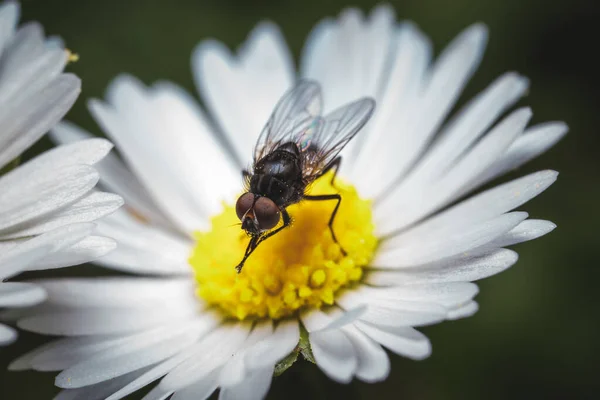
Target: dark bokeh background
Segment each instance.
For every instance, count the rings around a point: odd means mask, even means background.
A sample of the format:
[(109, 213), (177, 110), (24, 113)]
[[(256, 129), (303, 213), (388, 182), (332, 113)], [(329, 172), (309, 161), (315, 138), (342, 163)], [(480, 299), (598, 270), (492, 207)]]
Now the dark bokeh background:
[[(530, 95), (522, 102), (533, 106), (534, 123), (549, 120), (567, 120), (571, 129), (569, 135), (556, 147), (512, 176), (550, 167), (561, 172), (558, 182), (541, 196), (523, 207), (532, 217), (549, 219), (557, 223), (559, 228), (545, 238), (518, 246), (521, 257), (517, 265), (503, 274), (481, 282), (480, 310), (474, 317), (424, 329), (433, 341), (433, 355), (425, 361), (415, 362), (392, 355), (392, 373), (384, 383), (339, 385), (328, 380), (317, 368), (302, 361), (275, 381), (269, 398), (364, 399), (375, 396), (386, 399), (504, 399), (508, 398), (581, 399), (597, 395), (600, 346), (600, 302), (597, 287), (600, 277), (597, 230), (600, 220), (598, 209), (600, 161), (596, 158), (600, 121), (600, 62), (597, 55), (600, 5), (596, 0), (515, 0), (493, 1), (471, 0), (405, 0), (393, 2), (399, 17), (414, 20), (432, 39), (437, 51), (469, 23), (482, 20), (490, 26), (490, 43), (481, 68), (467, 88), (463, 102), (504, 71), (517, 70), (532, 79)], [(86, 110), (84, 99), (101, 95), (109, 80), (121, 71), (131, 72), (148, 83), (158, 79), (170, 79), (194, 92), (189, 63), (191, 51), (198, 41), (211, 36), (236, 47), (259, 19), (270, 18), (279, 24), (296, 56), (313, 23), (325, 16), (337, 14), (344, 6), (355, 4), (368, 11), (375, 3), (366, 0), (344, 1), (311, 0), (288, 2), (279, 0), (111, 1), (24, 0), (23, 20), (40, 20), (50, 34), (61, 34), (69, 47), (81, 55), (80, 61), (67, 68), (83, 78), (83, 94), (67, 118), (99, 133)], [(58, 391), (52, 386), (53, 374), (4, 372), (9, 361), (44, 339), (25, 333), (16, 345), (0, 350), (0, 399), (47, 399)], [(49, 145), (45, 138), (29, 152), (31, 156)]]

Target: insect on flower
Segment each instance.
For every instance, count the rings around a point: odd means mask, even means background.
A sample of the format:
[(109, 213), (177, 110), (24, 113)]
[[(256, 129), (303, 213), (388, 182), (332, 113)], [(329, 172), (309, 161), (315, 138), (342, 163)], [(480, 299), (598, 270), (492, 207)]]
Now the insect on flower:
[[(311, 81), (302, 81), (284, 95), (280, 100), (258, 139), (254, 152), (252, 170), (243, 172), (248, 190), (236, 201), (236, 213), (242, 224), (242, 229), (251, 237), (242, 260), (235, 268), (240, 273), (245, 261), (260, 244), (290, 225), (291, 219), (285, 208), (302, 200), (315, 201), (337, 201), (328, 223), (333, 240), (338, 243), (332, 225), (342, 199), (340, 194), (308, 195), (306, 191), (309, 185), (329, 171), (333, 169), (332, 186), (341, 162), (340, 152), (367, 122), (374, 111), (375, 101), (370, 98), (363, 98), (339, 108), (325, 116), (321, 116), (322, 102), (320, 85)], [(282, 217), (284, 223), (274, 230)], [(344, 249), (340, 247), (342, 253), (346, 254)]]

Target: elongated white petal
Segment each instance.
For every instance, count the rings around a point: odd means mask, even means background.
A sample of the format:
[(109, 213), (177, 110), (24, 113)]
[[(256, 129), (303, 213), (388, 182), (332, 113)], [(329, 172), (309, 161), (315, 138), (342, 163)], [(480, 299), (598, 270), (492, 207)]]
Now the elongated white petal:
[(221, 400), (234, 400), (238, 399), (257, 400), (263, 399), (266, 395), (270, 386), (274, 370), (274, 366), (264, 368), (252, 371), (244, 381), (234, 386), (225, 387), (220, 389), (219, 398)]
[[(375, 219), (378, 224), (378, 232), (383, 236), (405, 228), (427, 216), (464, 194), (464, 187), (478, 178), (488, 167), (494, 163), (518, 135), (522, 133), (531, 115), (531, 111), (525, 108), (515, 111), (501, 121), (449, 170), (436, 181), (421, 187), (413, 187), (401, 185), (391, 190), (392, 194), (380, 202), (375, 210)], [(395, 212), (398, 208), (402, 209), (402, 213)]]
[(17, 332), (13, 329), (4, 324), (0, 324), (0, 345), (7, 345), (15, 341), (17, 337)]
[(234, 354), (232, 358), (224, 365), (219, 374), (219, 386), (224, 387), (235, 386), (244, 380), (248, 374), (248, 369), (244, 359), (247, 351), (249, 349), (261, 341), (265, 340), (273, 335), (273, 329), (272, 322), (268, 320), (257, 323), (257, 324), (252, 330), (243, 345), (242, 349)]
[(356, 354), (352, 343), (342, 330), (331, 330), (327, 331), (322, 331), (309, 334), (310, 345), (317, 365), (327, 376), (336, 381), (342, 383), (348, 383), (352, 378), (357, 368), (358, 363)]
[(0, 138), (0, 166), (3, 166), (35, 142), (57, 122), (61, 119), (70, 108), (79, 94), (81, 82), (76, 76), (69, 74), (64, 74), (53, 81), (42, 90), (34, 96), (2, 110), (12, 116), (10, 121), (2, 125), (3, 134)]
[(41, 270), (66, 267), (93, 261), (101, 257), (114, 250), (118, 244), (114, 239), (98, 236), (88, 236), (75, 244), (47, 256), (28, 267), (28, 270)]
[(342, 308), (347, 309), (368, 303), (368, 307), (366, 313), (361, 316), (360, 320), (388, 326), (418, 326), (427, 325), (443, 321), (447, 314), (447, 309), (441, 305), (432, 302), (396, 301), (383, 300), (375, 298), (374, 296), (369, 297), (359, 293), (348, 292), (340, 296), (336, 301)]
[(89, 193), (67, 207), (49, 215), (39, 222), (35, 220), (26, 222), (6, 230), (0, 234), (0, 238), (14, 238), (38, 235), (51, 230), (70, 224), (88, 222), (94, 221), (104, 216), (113, 212), (118, 208), (123, 205), (123, 200), (120, 196), (109, 193), (98, 192), (94, 192)]
[(91, 167), (83, 165), (64, 167), (59, 170), (44, 173), (29, 177), (19, 185), (8, 188), (0, 178), (0, 210), (0, 231), (6, 231), (7, 229), (50, 213), (81, 198), (94, 187), (99, 178), (97, 172)]
[(530, 128), (517, 138), (502, 157), (495, 163), (475, 182), (470, 187), (476, 187), (485, 183), (509, 171), (517, 168), (546, 151), (560, 140), (568, 132), (568, 126), (562, 122), (551, 122), (539, 124)]
[(45, 291), (40, 287), (30, 283), (14, 282), (4, 282), (0, 284), (0, 307), (24, 307), (33, 305), (42, 302), (46, 297)]
[(419, 360), (426, 358), (431, 354), (431, 344), (425, 335), (410, 327), (394, 327), (366, 324), (368, 323), (356, 323), (357, 328), (374, 340), (389, 349), (395, 353), (412, 359)]
[[(123, 197), (127, 205), (145, 218), (162, 226), (173, 229), (172, 224), (160, 209), (156, 205), (144, 187), (126, 165), (114, 154), (110, 153), (99, 163), (95, 166), (100, 175), (100, 184), (107, 189)], [(72, 123), (63, 120), (51, 129), (50, 136), (55, 143), (64, 144), (83, 141), (93, 138), (91, 134), (85, 131)]]
[(342, 329), (353, 345), (357, 359), (357, 368), (355, 372), (356, 376), (360, 379), (367, 382), (378, 382), (386, 379), (390, 370), (390, 362), (387, 355), (381, 346), (353, 326), (347, 326)]
[(188, 350), (192, 356), (177, 366), (160, 382), (159, 387), (165, 391), (175, 391), (207, 376), (210, 372), (226, 363), (232, 356), (236, 352), (240, 349), (249, 333), (248, 327), (244, 324), (225, 324), (216, 329), (194, 346)]
[(298, 321), (293, 320), (281, 321), (276, 328), (273, 335), (259, 342), (247, 351), (244, 360), (249, 369), (257, 369), (266, 368), (274, 364), (282, 359), (290, 353), (298, 343), (300, 336), (300, 331)]
[[(93, 116), (120, 148), (121, 153), (159, 206), (184, 232), (190, 232), (207, 226), (207, 210), (203, 208), (203, 198), (197, 198), (195, 190), (189, 190), (196, 182), (188, 180), (191, 169), (180, 175), (180, 167), (185, 160), (178, 156), (178, 161), (167, 159), (157, 162), (156, 157), (169, 152), (164, 147), (173, 148), (179, 146), (181, 142), (163, 134), (166, 128), (159, 116), (167, 110), (156, 110), (147, 88), (131, 77), (122, 76), (113, 81), (109, 89), (109, 99), (113, 104), (113, 108), (98, 101), (91, 101), (88, 105)], [(187, 133), (177, 132), (173, 135), (182, 135)], [(148, 118), (152, 114), (156, 118)]]
[(103, 400), (110, 394), (130, 381), (135, 379), (147, 369), (140, 369), (107, 381), (96, 384), (83, 387), (83, 388), (62, 390), (53, 400)]
[(3, 51), (8, 43), (9, 38), (13, 35), (19, 18), (20, 12), (20, 8), (19, 3), (15, 2), (10, 2), (3, 4), (0, 8), (0, 51)]
[[(203, 400), (208, 398), (218, 387), (218, 383), (219, 369), (218, 369), (208, 374), (207, 376), (187, 386), (176, 391), (173, 395), (172, 400)], [(158, 394), (163, 393), (170, 393), (159, 386), (157, 392)]]
[(125, 333), (152, 328), (167, 323), (172, 323), (178, 320), (184, 320), (193, 316), (194, 310), (177, 308), (171, 306), (150, 310), (133, 312), (129, 310), (115, 309), (103, 309), (92, 312), (86, 309), (58, 312), (48, 312), (18, 320), (18, 326), (23, 329), (38, 333), (69, 336)]
[(135, 277), (110, 277), (93, 279), (79, 278), (41, 280), (34, 281), (49, 293), (48, 304), (78, 308), (97, 308), (123, 307), (132, 308), (152, 308), (166, 303), (170, 303), (179, 307), (187, 307), (196, 308), (198, 304), (194, 292), (194, 283), (189, 279), (162, 279)]
[(549, 221), (529, 219), (522, 222), (510, 231), (488, 244), (489, 247), (501, 247), (508, 246), (538, 238), (552, 231), (556, 228), (555, 224)]
[(210, 325), (200, 324), (184, 324), (161, 334), (146, 335), (136, 338), (135, 342), (127, 343), (103, 352), (99, 355), (91, 358), (61, 372), (56, 378), (55, 383), (58, 387), (67, 388), (77, 388), (109, 380), (139, 369), (162, 361), (188, 348), (205, 332), (210, 329)]
[(20, 242), (17, 246), (12, 247), (10, 251), (0, 254), (0, 279), (5, 279), (22, 271), (46, 255), (69, 247), (80, 241), (91, 234), (95, 226), (93, 223), (81, 223), (79, 224), (73, 224), (53, 230), (44, 234), (31, 239)]
[(490, 218), (496, 217), (525, 203), (542, 192), (555, 182), (558, 172), (548, 170), (534, 173), (495, 187), (470, 198), (427, 220), (403, 234), (394, 237), (382, 243), (382, 248), (388, 247), (394, 247), (403, 242), (409, 237), (415, 238), (443, 229), (451, 228), (456, 230)]
[[(405, 269), (396, 269), (392, 271), (372, 271), (368, 273), (365, 279), (368, 284), (380, 286), (395, 286), (416, 283), (458, 282), (473, 281), (485, 278), (503, 271), (513, 265), (518, 259), (517, 253), (511, 250), (494, 248), (495, 249), (482, 254), (463, 256)], [(525, 220), (514, 229), (526, 222)]]
[[(165, 375), (176, 366), (191, 356), (188, 352), (184, 351), (158, 364), (124, 386), (107, 397), (106, 400), (118, 400), (128, 395), (149, 384), (155, 380)], [(214, 376), (215, 388), (217, 384), (217, 378)], [(203, 398), (199, 392), (198, 399)], [(213, 388), (209, 394), (215, 389)]]
[(469, 317), (473, 315), (477, 312), (479, 308), (478, 304), (474, 301), (470, 301), (470, 302), (449, 311), (447, 319), (452, 320)]
[[(395, 165), (397, 160), (396, 149), (403, 147), (407, 135), (413, 134), (406, 127), (417, 110), (419, 95), (423, 87), (425, 74), (430, 60), (431, 46), (428, 39), (412, 23), (402, 23), (397, 29), (394, 48), (395, 59), (391, 63), (389, 76), (381, 97), (376, 99), (377, 103), (376, 110), (367, 127), (360, 132), (359, 137), (363, 140), (356, 146), (359, 150), (357, 160), (353, 163), (342, 163), (350, 170), (348, 174), (356, 185), (362, 195), (368, 198), (379, 197), (382, 190), (386, 189), (389, 182), (386, 176), (390, 175), (390, 165)], [(395, 179), (395, 167), (391, 175)], [(381, 142), (386, 142), (386, 146), (382, 147)]]
[(524, 94), (528, 87), (528, 80), (513, 73), (508, 73), (499, 78), (469, 103), (441, 133), (432, 147), (409, 175), (403, 185), (424, 185), (443, 174), (451, 166), (456, 163), (459, 157), (463, 156), (481, 135), (488, 129), (501, 114)]
[(176, 274), (189, 275), (191, 271), (188, 262), (192, 244), (188, 239), (173, 234), (168, 231), (138, 221), (125, 211), (121, 209), (113, 214), (98, 221), (97, 233), (115, 239), (119, 244), (115, 250), (98, 260), (98, 263), (108, 267), (138, 274), (154, 274), (167, 275)]
[(399, 268), (428, 263), (457, 255), (485, 245), (514, 228), (526, 218), (528, 214), (521, 212), (511, 212), (469, 227), (462, 230), (454, 230), (450, 232), (446, 229), (438, 231), (430, 231), (428, 235), (412, 235), (395, 247), (387, 244), (381, 250), (372, 263), (375, 267), (390, 268)]
[(222, 129), (234, 151), (236, 157), (241, 163), (240, 167), (246, 168), (251, 159), (252, 151), (259, 134), (280, 97), (291, 87), (294, 81), (294, 69), (291, 55), (279, 30), (274, 24), (266, 22), (258, 25), (250, 34), (236, 57), (220, 43), (211, 40), (200, 43), (194, 51), (192, 58), (193, 71), (197, 87), (209, 110), (217, 119), (218, 124)]

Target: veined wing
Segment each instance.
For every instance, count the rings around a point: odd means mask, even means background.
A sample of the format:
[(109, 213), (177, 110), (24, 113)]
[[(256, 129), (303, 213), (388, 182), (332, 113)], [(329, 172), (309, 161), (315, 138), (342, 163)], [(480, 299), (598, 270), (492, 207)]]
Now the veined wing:
[(257, 141), (254, 152), (254, 163), (259, 160), (282, 144), (289, 142), (297, 142), (299, 137), (305, 136), (306, 132), (316, 128), (319, 123), (319, 117), (322, 107), (321, 87), (315, 81), (300, 81), (296, 86), (284, 94), (276, 106), (267, 123), (263, 129)]
[(303, 174), (306, 182), (310, 182), (320, 176), (322, 172), (338, 155), (347, 144), (360, 130), (368, 121), (372, 115), (375, 107), (375, 101), (370, 98), (363, 98), (341, 107), (335, 110), (323, 118), (319, 128), (314, 130), (309, 138), (302, 140), (310, 142), (307, 149), (303, 154)]

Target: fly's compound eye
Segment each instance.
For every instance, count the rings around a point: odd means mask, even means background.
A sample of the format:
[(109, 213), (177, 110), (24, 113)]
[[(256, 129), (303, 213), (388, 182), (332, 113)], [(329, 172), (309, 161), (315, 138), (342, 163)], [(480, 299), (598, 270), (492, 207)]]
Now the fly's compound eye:
[(251, 209), (254, 203), (254, 194), (250, 193), (245, 193), (239, 197), (236, 203), (236, 214), (241, 221), (242, 219), (249, 209)]
[(279, 221), (280, 217), (280, 210), (272, 200), (266, 197), (259, 197), (254, 206), (254, 214), (258, 221), (260, 229), (270, 229), (276, 226)]

